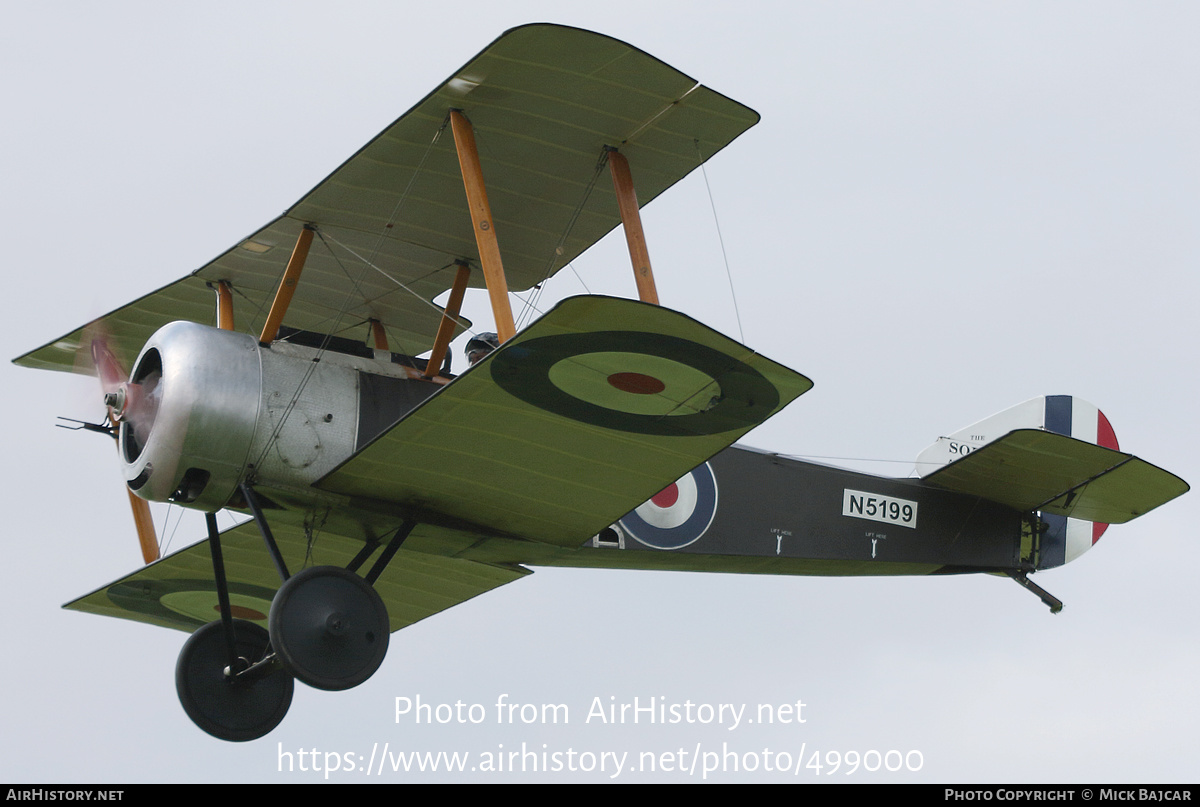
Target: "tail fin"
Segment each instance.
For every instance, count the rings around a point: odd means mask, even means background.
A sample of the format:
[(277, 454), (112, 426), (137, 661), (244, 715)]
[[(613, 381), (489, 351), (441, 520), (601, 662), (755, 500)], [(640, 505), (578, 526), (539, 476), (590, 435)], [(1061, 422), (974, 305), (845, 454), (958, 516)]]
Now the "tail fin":
[(1038, 396), (939, 439), (919, 454), (916, 463), (918, 476), (923, 477), (1017, 429), (1038, 429), (1068, 436), (1110, 449), (1119, 450), (1117, 438), (1107, 418), (1095, 405), (1073, 396)]
[[(1185, 492), (1189, 487), (1179, 478), (1127, 454), (1120, 453), (1116, 436), (1107, 418), (1096, 406), (1071, 396), (1046, 396), (1029, 400), (939, 440), (918, 456), (917, 471), (932, 485), (977, 495), (1037, 513), (1042, 523), (1036, 568), (1056, 567), (1076, 558), (1095, 544), (1107, 528), (1107, 523), (1068, 517), (1071, 513), (1117, 521), (1129, 520)], [(971, 457), (989, 444), (993, 448)], [(1088, 448), (1086, 442), (1105, 450)]]

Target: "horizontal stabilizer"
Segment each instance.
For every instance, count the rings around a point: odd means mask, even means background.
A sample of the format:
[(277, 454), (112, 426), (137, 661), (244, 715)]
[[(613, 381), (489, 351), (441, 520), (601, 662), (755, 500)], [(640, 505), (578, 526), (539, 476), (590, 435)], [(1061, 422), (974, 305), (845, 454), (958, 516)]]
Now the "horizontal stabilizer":
[(1129, 521), (1189, 491), (1189, 486), (1182, 479), (1134, 456), (1063, 435), (1035, 429), (1020, 429), (1010, 433), (923, 478), (925, 483), (952, 491), (974, 495), (1028, 512), (1039, 511), (1095, 522), (1118, 523)]
[(1036, 429), (1062, 434), (1115, 450), (1121, 448), (1109, 420), (1096, 406), (1076, 396), (1062, 395), (1051, 395), (1033, 398), (943, 437), (918, 455), (916, 463), (917, 474), (923, 477), (1007, 434), (1018, 429)]
[[(189, 632), (220, 618), (210, 550), (207, 539), (149, 565), (90, 594), (66, 604), (65, 608), (138, 621)], [(531, 573), (521, 566), (497, 566), (463, 559), (412, 552), (402, 548), (374, 585), (388, 609), (391, 630), (395, 631)], [(256, 525), (251, 520), (221, 533), (221, 542), (234, 617), (257, 622), (264, 627), (279, 580)], [(274, 522), (271, 530), (292, 574), (309, 565), (346, 566), (363, 548), (363, 541), (325, 532), (309, 537), (303, 526)], [(409, 539), (438, 528), (420, 524)]]
[(316, 484), (322, 489), (466, 522), (478, 530), (576, 547), (757, 426), (812, 386), (811, 381), (676, 311), (631, 300), (590, 296), (567, 299), (410, 413), (389, 430)]

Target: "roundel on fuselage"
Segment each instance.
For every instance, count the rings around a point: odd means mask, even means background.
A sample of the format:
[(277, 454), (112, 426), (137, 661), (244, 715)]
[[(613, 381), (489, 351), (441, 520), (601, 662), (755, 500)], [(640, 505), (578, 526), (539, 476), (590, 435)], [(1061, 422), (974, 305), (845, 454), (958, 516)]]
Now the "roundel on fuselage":
[(618, 523), (622, 529), (640, 543), (653, 548), (667, 550), (679, 549), (695, 542), (709, 529), (715, 516), (718, 496), (715, 477), (709, 464), (705, 463), (677, 480), (621, 519)]

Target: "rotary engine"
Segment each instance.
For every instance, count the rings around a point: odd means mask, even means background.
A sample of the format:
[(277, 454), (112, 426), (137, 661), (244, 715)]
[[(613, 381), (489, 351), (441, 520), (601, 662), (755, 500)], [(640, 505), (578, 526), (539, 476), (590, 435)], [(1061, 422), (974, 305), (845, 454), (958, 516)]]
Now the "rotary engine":
[(253, 336), (187, 322), (174, 322), (158, 330), (142, 349), (127, 384), (106, 398), (120, 422), (119, 452), (127, 484), (139, 497), (210, 511), (225, 507), (247, 476), (262, 485), (312, 496), (311, 485), (439, 387), (426, 381), (410, 380), (392, 356), (361, 348), (356, 356), (279, 341), (263, 348)]

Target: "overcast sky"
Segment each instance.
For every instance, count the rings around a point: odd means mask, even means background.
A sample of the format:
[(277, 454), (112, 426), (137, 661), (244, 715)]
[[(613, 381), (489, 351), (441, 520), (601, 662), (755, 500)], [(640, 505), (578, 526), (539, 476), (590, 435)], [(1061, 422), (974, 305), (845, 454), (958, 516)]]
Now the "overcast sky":
[[(1193, 482), (1200, 478), (1195, 427), (1200, 167), (1200, 12), (1190, 3), (648, 3), (619, 14), (592, 3), (465, 3), (465, 12), (417, 3), (213, 3), (184, 7), (152, 3), (4, 4), (0, 210), (6, 234), (3, 346), (10, 359), (195, 269), (275, 216), (508, 27), (538, 20), (578, 25), (627, 41), (760, 112), (763, 120), (706, 166), (735, 283), (745, 343), (813, 378), (816, 387), (743, 442), (789, 454), (843, 458), (855, 468), (906, 476), (918, 451), (945, 434), (1037, 394), (1074, 394), (1100, 405), (1126, 449)], [(373, 747), (434, 752), (558, 751), (790, 753), (919, 751), (919, 773), (724, 772), (719, 781), (1194, 782), (1200, 717), (1195, 493), (1109, 533), (1087, 556), (1035, 579), (1067, 604), (1059, 616), (1003, 577), (828, 579), (548, 569), (394, 635), (381, 672), (353, 692), (324, 693), (299, 685), (290, 714), (275, 732), (251, 744), (225, 744), (198, 731), (179, 708), (172, 678), (183, 633), (58, 609), (62, 603), (136, 569), (140, 558), (112, 446), (98, 436), (55, 429), (55, 417), (100, 418), (94, 381), (3, 365), (9, 441), (5, 494), (0, 780), (37, 782), (322, 781), (323, 773), (279, 771), (280, 750), (370, 754)], [(705, 180), (697, 172), (642, 211), (662, 302), (739, 338)], [(718, 705), (805, 703), (802, 725), (606, 725), (585, 721), (590, 704), (639, 700)], [(593, 292), (635, 295), (622, 240), (609, 238), (574, 264)], [(394, 717), (396, 697), (489, 707), (484, 724), (417, 725)], [(336, 775), (335, 780), (608, 780), (601, 772)], [(502, 695), (517, 704), (567, 704), (569, 725), (495, 725), (493, 704)], [(202, 521), (159, 510), (160, 530), (176, 549), (202, 537)], [(692, 781), (697, 773), (622, 773), (621, 781)], [(567, 271), (546, 292), (556, 298), (584, 292)], [(489, 319), (483, 293), (470, 296), (468, 316)]]

